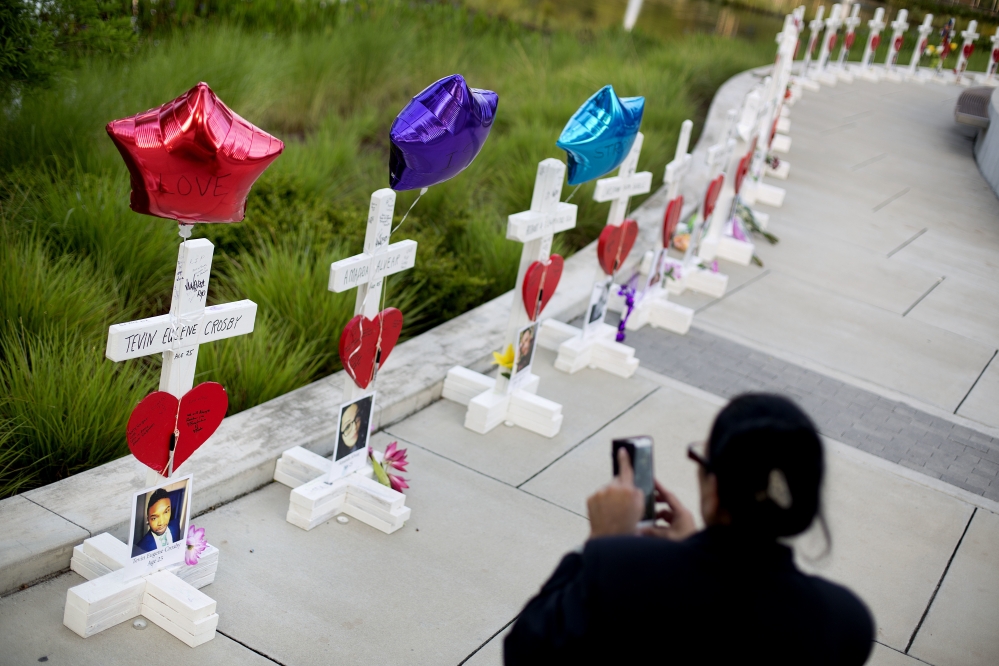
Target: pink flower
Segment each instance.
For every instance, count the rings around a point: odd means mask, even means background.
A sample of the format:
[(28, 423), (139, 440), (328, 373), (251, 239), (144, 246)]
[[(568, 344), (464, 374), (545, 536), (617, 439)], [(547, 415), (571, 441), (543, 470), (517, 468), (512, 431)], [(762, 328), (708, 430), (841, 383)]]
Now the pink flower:
[(387, 446), (383, 458), (383, 463), (386, 468), (390, 468), (402, 472), (407, 472), (406, 468), (408, 464), (407, 455), (407, 449), (397, 449), (397, 442), (394, 441)]
[(205, 536), (205, 529), (197, 527), (191, 523), (188, 530), (186, 542), (185, 561), (187, 565), (192, 566), (198, 562), (202, 553), (208, 546)]
[(405, 489), (409, 488), (408, 484), (403, 477), (391, 474), (388, 474), (392, 489), (396, 490), (397, 492), (401, 492)]
[(718, 271), (718, 264), (717, 260), (714, 260), (711, 265), (711, 271), (717, 273)]
[(734, 239), (741, 241), (747, 241), (748, 239), (743, 231), (741, 226), (737, 220), (733, 220), (732, 235)]

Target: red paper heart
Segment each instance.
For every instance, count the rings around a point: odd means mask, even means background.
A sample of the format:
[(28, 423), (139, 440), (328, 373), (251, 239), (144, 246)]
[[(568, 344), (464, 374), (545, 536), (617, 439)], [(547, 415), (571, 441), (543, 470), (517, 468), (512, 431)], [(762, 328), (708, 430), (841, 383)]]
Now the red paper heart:
[(663, 247), (668, 248), (673, 235), (678, 224), (684, 201), (683, 196), (680, 195), (669, 202), (664, 215), (663, 230)]
[(833, 50), (837, 42), (838, 37), (837, 33), (830, 36), (828, 43), (828, 50), (831, 51)]
[(999, 60), (999, 48), (992, 50), (992, 55), (991, 57), (994, 62)]
[(851, 48), (854, 42), (855, 37), (855, 33), (851, 32), (846, 35), (844, 40), (844, 44), (847, 50)]
[(707, 220), (711, 216), (715, 208), (716, 203), (722, 189), (724, 182), (724, 176), (723, 173), (710, 182), (705, 195), (704, 206), (703, 205), (704, 219)]
[(871, 39), (870, 45), (872, 50), (876, 50), (880, 43), (880, 35), (874, 35)]
[(734, 185), (735, 193), (739, 194), (741, 187), (749, 168), (756, 146), (757, 139), (754, 138), (747, 152), (740, 160), (736, 172)]
[(600, 265), (607, 275), (613, 275), (620, 267), (628, 256), (636, 241), (639, 229), (636, 221), (632, 219), (626, 219), (619, 226), (611, 225), (606, 225), (599, 236), (597, 252)]
[(365, 390), (392, 351), (400, 335), (403, 325), (403, 316), (400, 310), (393, 308), (387, 308), (371, 319), (358, 315), (351, 319), (345, 327), (339, 342), (339, 355), (344, 368), (357, 386)]
[(184, 395), (179, 402), (172, 394), (161, 391), (152, 392), (136, 406), (131, 415), (127, 427), (127, 440), (129, 448), (137, 459), (161, 475), (168, 473), (170, 439), (176, 428), (178, 436), (175, 446), (173, 468), (177, 469), (212, 435), (224, 419), (228, 405), (228, 398), (224, 388), (216, 382), (205, 382), (195, 387)]
[(900, 50), (903, 44), (903, 38), (904, 37), (900, 36), (894, 40), (894, 49), (896, 52)]
[(530, 265), (525, 273), (522, 288), (522, 293), (525, 309), (531, 321), (536, 320), (554, 294), (563, 270), (565, 260), (558, 254), (550, 256), (548, 262), (535, 261)]
[(965, 58), (970, 58), (973, 52), (974, 46), (971, 42), (968, 44), (964, 45), (962, 51)]

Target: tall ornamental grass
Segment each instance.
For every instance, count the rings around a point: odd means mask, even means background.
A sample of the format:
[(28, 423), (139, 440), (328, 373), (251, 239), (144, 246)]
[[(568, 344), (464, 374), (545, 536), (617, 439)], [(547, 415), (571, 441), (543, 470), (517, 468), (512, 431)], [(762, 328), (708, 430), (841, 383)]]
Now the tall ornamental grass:
[[(405, 337), (424, 331), (512, 288), (521, 246), (505, 239), (506, 216), (529, 206), (538, 161), (548, 157), (565, 158), (554, 142), (569, 117), (587, 97), (608, 82), (622, 95), (645, 95), (647, 103), (642, 129), (646, 137), (640, 166), (660, 179), (684, 118), (701, 119), (716, 87), (734, 73), (770, 61), (774, 46), (700, 36), (666, 39), (612, 29), (595, 32), (537, 31), (441, 3), (332, 3), (319, 22), (270, 27), (258, 17), (242, 20), (230, 10), (221, 19), (188, 14), (143, 37), (131, 55), (86, 53), (70, 71), (3, 104), (0, 121), (0, 497), (52, 481), (125, 454), (124, 427), (133, 405), (158, 385), (160, 358), (142, 358), (116, 364), (104, 358), (108, 324), (167, 312), (178, 241), (175, 223), (130, 212), (128, 173), (103, 128), (107, 122), (162, 104), (205, 80), (233, 110), (286, 142), (286, 151), (254, 186), (242, 224), (197, 226), (194, 233), (216, 244), (209, 300), (214, 303), (250, 298), (260, 305), (253, 334), (201, 346), (196, 381), (221, 381), (230, 394), (230, 413), (256, 405), (340, 369), (336, 340), (353, 311), (354, 293), (332, 294), (326, 290), (330, 262), (361, 251), (370, 192), (388, 185), (388, 130), (396, 114), (421, 88), (450, 73), (461, 72), (471, 85), (499, 92), (498, 120), (476, 162), (452, 181), (430, 189), (392, 239), (413, 238), (420, 244), (415, 268), (389, 279), (384, 302), (406, 313)], [(608, 206), (592, 202), (592, 183), (574, 195), (580, 207), (577, 228), (559, 237), (556, 248), (567, 255), (593, 239), (604, 223)], [(396, 225), (416, 196), (408, 191), (397, 196)]]

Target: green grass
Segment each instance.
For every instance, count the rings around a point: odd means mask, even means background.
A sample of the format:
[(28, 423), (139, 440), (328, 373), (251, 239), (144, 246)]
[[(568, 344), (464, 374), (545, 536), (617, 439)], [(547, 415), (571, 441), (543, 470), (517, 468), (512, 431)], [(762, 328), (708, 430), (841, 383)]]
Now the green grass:
[[(645, 144), (640, 165), (660, 178), (684, 118), (702, 119), (715, 88), (734, 73), (772, 60), (773, 45), (700, 36), (666, 39), (612, 29), (582, 32), (536, 31), (446, 5), (385, 3), (332, 5), (314, 25), (307, 20), (270, 29), (260, 17), (183, 20), (184, 30), (162, 27), (142, 39), (131, 56), (88, 54), (48, 86), (24, 91), (0, 116), (0, 497), (50, 482), (128, 453), (123, 430), (133, 405), (158, 385), (159, 358), (113, 363), (103, 357), (108, 324), (167, 312), (177, 247), (176, 224), (129, 211), (127, 171), (104, 131), (105, 124), (172, 99), (203, 80), (237, 113), (286, 141), (286, 151), (258, 182), (250, 196), (246, 221), (231, 225), (198, 225), (194, 233), (216, 244), (209, 302), (252, 298), (260, 307), (252, 335), (200, 347), (196, 381), (219, 380), (230, 393), (230, 413), (253, 406), (340, 369), (336, 341), (353, 308), (354, 293), (334, 295), (326, 290), (329, 262), (360, 252), (370, 192), (387, 185), (388, 130), (395, 115), (413, 95), (438, 78), (460, 71), (472, 85), (500, 93), (497, 122), (477, 162), (451, 182), (431, 188), (393, 238), (419, 241), (416, 268), (394, 277), (387, 285), (386, 305), (400, 307), (406, 315), (405, 337), (415, 335), (512, 288), (521, 246), (505, 239), (505, 217), (528, 206), (538, 160), (564, 156), (554, 143), (570, 114), (600, 86), (610, 82), (621, 95), (646, 95)], [(568, 254), (593, 239), (603, 225), (608, 207), (592, 202), (592, 184), (574, 195), (580, 205), (578, 227), (557, 240), (557, 248)], [(398, 220), (416, 195), (401, 192), (396, 208)]]

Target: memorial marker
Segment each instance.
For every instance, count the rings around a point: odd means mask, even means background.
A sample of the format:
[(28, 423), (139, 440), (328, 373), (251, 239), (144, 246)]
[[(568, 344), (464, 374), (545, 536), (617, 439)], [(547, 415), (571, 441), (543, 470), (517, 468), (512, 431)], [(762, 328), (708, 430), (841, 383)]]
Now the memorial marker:
[(875, 11), (874, 17), (868, 21), (869, 33), (860, 64), (858, 68), (861, 77), (875, 82), (879, 80), (878, 74), (872, 68), (873, 60), (880, 42), (880, 32), (885, 27), (884, 18), (884, 8), (878, 7)]
[(538, 317), (557, 286), (563, 262), (559, 255), (550, 255), (554, 234), (575, 227), (577, 206), (560, 201), (567, 166), (558, 159), (548, 158), (539, 163), (530, 210), (508, 216), (507, 238), (524, 244), (513, 295), (513, 302), (502, 349), (514, 349), (511, 365), (498, 367), (495, 378), (458, 366), (449, 371), (444, 383), (442, 397), (468, 406), (464, 426), (483, 435), (502, 423), (516, 425), (546, 437), (553, 437), (558, 433), (563, 419), (562, 405), (535, 395), (540, 379), (531, 372)]
[(539, 333), (539, 344), (544, 348), (557, 349), (558, 354), (554, 365), (556, 369), (572, 374), (586, 367), (596, 368), (626, 378), (634, 374), (640, 362), (634, 356), (634, 349), (616, 340), (618, 329), (605, 323), (606, 307), (614, 285), (614, 276), (622, 266), (634, 244), (639, 231), (637, 221), (625, 218), (632, 196), (648, 193), (651, 189), (652, 172), (637, 172), (638, 162), (645, 136), (639, 131), (627, 155), (618, 168), (618, 176), (597, 179), (593, 199), (598, 202), (611, 202), (606, 225), (598, 241), (598, 268), (581, 330), (569, 324), (550, 319), (543, 321)]
[(900, 9), (897, 14), (895, 19), (891, 24), (893, 31), (885, 61), (885, 66), (886, 78), (892, 81), (900, 81), (901, 77), (896, 70), (896, 63), (898, 55), (904, 41), (904, 33), (908, 30), (909, 26), (907, 21), (908, 13), (907, 9)]
[(933, 30), (932, 24), (933, 14), (925, 14), (923, 23), (917, 28), (918, 36), (918, 41), (911, 57), (907, 72), (906, 79), (912, 81), (919, 83), (925, 82), (925, 77), (919, 71), (919, 62), (928, 45), (928, 36)]
[(693, 122), (688, 119), (682, 123), (674, 158), (666, 167), (663, 180), (667, 190), (667, 201), (661, 231), (657, 236), (656, 247), (652, 254), (645, 286), (626, 322), (626, 329), (630, 331), (638, 330), (647, 324), (655, 328), (659, 328), (683, 335), (689, 330), (694, 314), (692, 309), (669, 301), (667, 281), (682, 282), (682, 263), (669, 258), (668, 253), (670, 242), (682, 214), (684, 199), (679, 191), (683, 178), (690, 169), (692, 158), (688, 151)]
[[(276, 466), (274, 480), (292, 487), (286, 521), (308, 531), (341, 512), (386, 533), (391, 533), (402, 527), (411, 514), (402, 493), (371, 480), (373, 472), (367, 461), (367, 444), (373, 424), (376, 377), (392, 350), (402, 328), (402, 314), (394, 308), (380, 310), (383, 297), (384, 279), (415, 266), (417, 242), (409, 239), (390, 244), (396, 192), (388, 187), (374, 192), (370, 198), (363, 253), (331, 263), (328, 289), (337, 294), (356, 288), (354, 318), (346, 326), (340, 342), (341, 355), (346, 371), (341, 408), (336, 412), (337, 440), (332, 461), (299, 446), (284, 451)], [(346, 432), (342, 422), (346, 418), (353, 429)]]
[(837, 77), (834, 73), (826, 71), (828, 61), (837, 41), (839, 28), (842, 24), (841, 13), (843, 7), (839, 4), (834, 4), (831, 9), (829, 18), (825, 22), (826, 31), (821, 46), (815, 77), (822, 83), (831, 87), (836, 85)]
[(999, 64), (999, 27), (997, 27), (994, 35), (990, 38), (991, 46), (990, 58), (987, 70), (983, 80), (989, 84), (994, 84), (996, 71)]
[(847, 61), (856, 36), (856, 28), (861, 21), (859, 16), (860, 4), (852, 4), (850, 15), (844, 21), (846, 28), (841, 48), (837, 60), (838, 69), (837, 72), (838, 77), (845, 82), (853, 82), (853, 75), (848, 71)]
[(977, 32), (978, 24), (976, 20), (971, 20), (966, 28), (961, 34), (963, 38), (963, 44), (959, 50), (957, 62), (954, 69), (955, 75), (955, 82), (961, 85), (971, 85), (971, 77), (965, 79), (964, 74), (967, 67), (967, 62), (973, 51), (975, 41), (980, 36)]

